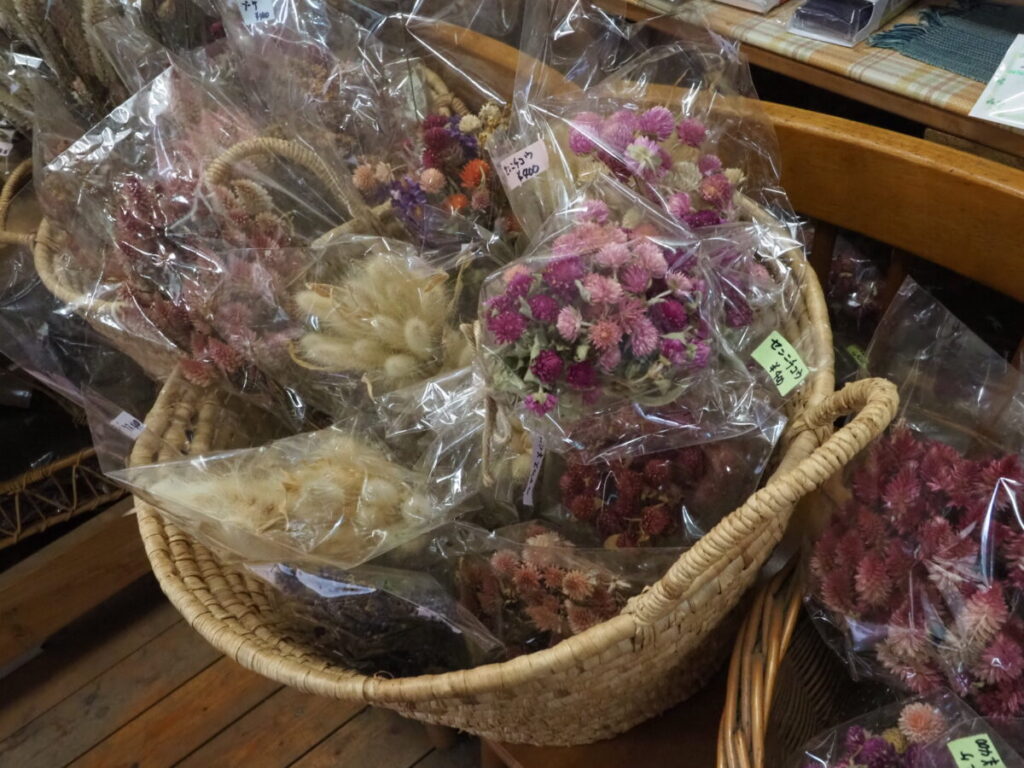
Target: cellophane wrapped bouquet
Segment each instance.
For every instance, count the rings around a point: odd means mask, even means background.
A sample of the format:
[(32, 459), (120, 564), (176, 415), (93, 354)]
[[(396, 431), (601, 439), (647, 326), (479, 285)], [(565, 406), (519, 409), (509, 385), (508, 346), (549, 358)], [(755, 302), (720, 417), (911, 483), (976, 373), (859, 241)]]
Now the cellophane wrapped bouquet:
[(793, 768), (958, 768), (965, 766), (1022, 766), (1024, 761), (988, 722), (947, 689), (924, 696), (917, 696), (878, 709), (817, 735), (804, 746), (799, 757), (791, 762)]
[[(215, 2), (224, 39), (187, 50), (139, 32), (126, 15), (105, 20), (107, 52), (133, 93), (96, 121), (73, 109), (37, 111), (37, 189), (47, 217), (35, 247), (35, 276), (98, 345), (126, 356), (150, 384), (147, 398), (131, 399), (95, 367), (83, 372), (94, 433), (109, 473), (221, 558), (263, 583), (291, 634), (326, 658), (366, 673), (406, 675), (460, 668), (545, 648), (612, 618), (757, 487), (786, 423), (784, 406), (820, 362), (795, 323), (803, 267), (801, 234), (775, 181), (772, 135), (752, 103), (743, 66), (730, 51), (710, 43), (660, 46), (584, 2), (580, 35), (562, 36), (564, 2), (551, 11), (504, 2), (496, 16), (468, 3), (402, 12), (375, 3), (284, 0), (259, 13), (255, 4)], [(495, 27), (545, 49), (520, 57), (518, 73), (494, 65), (514, 50), (473, 35)], [(525, 173), (508, 156), (540, 141), (551, 162)], [(586, 51), (565, 73), (569, 42)], [(67, 360), (44, 355), (47, 368), (61, 376)], [(669, 66), (682, 52), (690, 63), (683, 77)]]
[(1022, 376), (909, 278), (884, 316), (868, 351), (868, 371), (889, 377), (901, 387), (902, 416), (847, 472), (829, 493), (835, 507), (811, 550), (809, 606), (826, 637), (849, 662), (855, 674), (880, 678), (910, 692), (926, 694), (942, 686), (950, 688), (988, 718), (1015, 718), (1024, 714), (1024, 626), (1021, 609), (1024, 479), (1022, 427), (1024, 420), (1024, 383)]

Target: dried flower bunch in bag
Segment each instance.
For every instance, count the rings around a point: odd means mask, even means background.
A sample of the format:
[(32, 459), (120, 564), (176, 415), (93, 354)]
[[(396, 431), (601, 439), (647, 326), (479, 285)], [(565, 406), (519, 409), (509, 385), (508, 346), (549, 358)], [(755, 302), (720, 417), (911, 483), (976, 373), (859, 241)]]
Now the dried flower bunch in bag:
[(495, 172), (483, 150), (489, 136), (503, 121), (502, 109), (496, 103), (486, 103), (475, 113), (431, 113), (419, 124), (417, 142), (407, 150), (418, 158), (409, 162), (409, 170), (397, 175), (382, 161), (369, 158), (354, 169), (353, 182), (370, 205), (390, 201), (391, 209), (414, 241), (429, 247), (438, 247), (459, 239), (459, 232), (471, 231), (474, 225), (504, 237), (516, 229)]
[(570, 212), (557, 234), (534, 246), (534, 252), (491, 277), (484, 291), (481, 310), (485, 349), (495, 362), (492, 375), (497, 390), (519, 392), (524, 409), (541, 416), (551, 413), (584, 413), (587, 406), (613, 398), (671, 402), (686, 386), (686, 374), (706, 369), (712, 358), (712, 332), (706, 308), (707, 279), (684, 240), (658, 227), (659, 221), (641, 208), (627, 212), (638, 220), (626, 222), (602, 200), (591, 198)]
[(474, 550), (459, 560), (457, 571), (458, 588), (461, 602), (505, 643), (511, 656), (518, 655), (554, 645), (566, 637), (582, 632), (617, 615), (630, 597), (658, 577), (657, 567), (666, 567), (679, 554), (679, 550), (646, 551), (640, 560), (627, 550), (616, 552), (576, 548), (572, 541), (544, 523), (529, 522), (497, 533), (478, 542)]
[(396, 676), (440, 673), (484, 663), (502, 657), (501, 644), (428, 573), (375, 566), (362, 566), (349, 572), (331, 568), (305, 569), (283, 564), (250, 566), (249, 570), (275, 587), (272, 596), (301, 638), (326, 656), (368, 675)]
[(968, 765), (1021, 766), (1024, 761), (988, 723), (949, 691), (942, 691), (928, 696), (917, 697), (883, 707), (815, 736), (804, 747), (799, 758), (792, 762), (794, 768), (955, 768)]
[[(882, 676), (911, 691), (923, 694), (945, 685), (968, 700), (985, 716), (1016, 717), (1024, 713), (1024, 622), (1020, 607), (1024, 537), (1020, 514), (1024, 504), (1024, 465), (1020, 457), (1021, 377), (922, 290), (909, 280), (881, 323), (869, 353), (869, 370), (888, 370), (905, 392), (903, 419), (848, 469), (843, 486), (832, 491), (837, 507), (813, 547), (811, 561), (811, 606), (827, 635), (853, 663), (856, 672)], [(922, 348), (889, 360), (892, 345), (932, 333), (931, 349)], [(942, 391), (949, 386), (971, 395), (949, 407)], [(952, 362), (978, 362), (950, 380)], [(989, 408), (1002, 413), (998, 425), (992, 423)]]
[(275, 441), (260, 448), (147, 467), (135, 467), (115, 474), (142, 495), (155, 498), (170, 515), (181, 509), (181, 516), (230, 551), (255, 559), (330, 563), (344, 568), (354, 566), (445, 521), (446, 512), (437, 499), (430, 499), (425, 476), (394, 463), (383, 448), (346, 430), (334, 428)]
[[(383, 392), (421, 381), (443, 372), (467, 366), (474, 352), (466, 338), (453, 324), (453, 292), (448, 275), (423, 261), (411, 246), (394, 241), (364, 237), (354, 237), (335, 242), (342, 258), (329, 253), (295, 287), (293, 300), (308, 329), (295, 344), (302, 359), (324, 371), (349, 372), (363, 378), (375, 392)], [(344, 258), (353, 249), (366, 251), (358, 261)]]

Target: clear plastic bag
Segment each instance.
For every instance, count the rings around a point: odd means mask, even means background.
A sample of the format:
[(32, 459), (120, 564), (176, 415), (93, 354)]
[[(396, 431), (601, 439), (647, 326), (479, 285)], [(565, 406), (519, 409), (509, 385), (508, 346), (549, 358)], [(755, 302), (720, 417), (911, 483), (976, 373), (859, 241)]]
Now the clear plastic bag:
[(365, 383), (370, 393), (379, 394), (429, 379), (440, 373), (465, 367), (473, 357), (472, 345), (457, 327), (457, 288), (444, 270), (430, 265), (411, 245), (397, 241), (363, 236), (346, 236), (329, 240), (308, 270), (295, 282), (291, 299), (305, 327), (295, 344), (298, 361), (322, 373), (347, 376)]
[(846, 470), (845, 478), (828, 492), (835, 508), (812, 549), (809, 607), (823, 633), (858, 675), (881, 677), (913, 692), (926, 693), (945, 684), (987, 716), (1016, 717), (1024, 714), (1024, 620), (1020, 608), (1024, 497), (1024, 378), (909, 278), (881, 321), (868, 353), (868, 374), (888, 377), (900, 387), (901, 413), (897, 423)]
[(782, 429), (782, 419), (743, 435), (724, 440), (649, 453), (623, 460), (588, 462), (584, 453), (550, 457), (544, 468), (543, 507), (546, 518), (571, 524), (577, 541), (590, 537), (593, 545), (614, 548), (692, 544), (727, 514), (742, 504), (757, 487)]
[[(616, 182), (606, 180), (589, 186), (583, 199), (550, 220), (525, 256), (488, 278), (480, 299), (481, 359), (495, 397), (526, 419), (531, 430), (542, 430), (552, 450), (587, 450), (596, 458), (599, 453), (633, 453), (692, 442), (685, 427), (697, 425), (704, 430), (703, 442), (735, 423), (764, 423), (764, 411), (779, 407), (766, 373), (743, 363), (735, 346), (749, 348), (746, 326), (781, 309), (770, 301), (757, 315), (746, 298), (758, 295), (756, 290), (739, 291), (729, 280), (729, 260), (743, 250), (733, 248), (742, 238), (698, 240)], [(752, 260), (732, 262), (742, 272), (757, 262)], [(713, 260), (723, 277), (710, 268)]]
[(437, 538), (432, 546), (455, 564), (456, 586), (460, 602), (506, 645), (510, 657), (546, 648), (618, 615), (629, 598), (656, 581), (681, 552), (679, 548), (607, 550), (577, 547), (548, 523), (528, 522), (490, 533), (467, 524), (457, 524)]
[(399, 456), (373, 433), (377, 427), (355, 416), (345, 425), (287, 437), (255, 447), (110, 472), (112, 477), (155, 505), (198, 539), (226, 555), (250, 562), (284, 562), (352, 568), (449, 521), (466, 511), (462, 504), (473, 496), (474, 485), (463, 480), (474, 464), (465, 464), (457, 447), (445, 446), (422, 464), (407, 455)]
[(792, 219), (791, 210), (778, 181), (777, 144), (770, 124), (757, 103), (746, 64), (721, 39), (696, 26), (685, 41), (666, 45), (646, 45), (642, 28), (617, 22), (592, 3), (557, 2), (533, 5), (524, 19), (522, 46), (524, 54), (517, 75), (516, 122), (492, 150), (498, 158), (513, 157), (519, 149), (539, 143), (545, 161), (530, 180), (508, 185), (511, 203), (526, 232), (531, 235), (547, 217), (573, 199), (580, 184), (595, 175), (612, 175), (692, 229), (734, 220)]
[(368, 565), (347, 572), (331, 568), (306, 569), (284, 564), (248, 566), (248, 570), (273, 586), (272, 598), (280, 615), (286, 618), (301, 639), (324, 656), (367, 675), (404, 676), (441, 673), (498, 660), (504, 656), (502, 644), (435, 579), (427, 573)]
[(1024, 761), (989, 724), (950, 692), (944, 691), (924, 697), (910, 699), (878, 709), (834, 728), (811, 739), (803, 749), (800, 757), (792, 762), (793, 768), (851, 768), (856, 765), (874, 768), (982, 768), (986, 766), (1024, 766)]
[[(244, 248), (270, 251), (304, 244), (348, 218), (361, 216), (365, 208), (323, 159), (297, 138), (276, 139), (246, 100), (236, 80), (234, 61), (225, 54), (207, 53), (180, 60), (46, 165), (39, 183), (51, 225), (58, 221), (69, 230), (44, 239), (53, 261), (67, 264), (53, 272), (62, 283), (57, 292), (93, 323), (108, 327), (112, 341), (137, 358), (139, 337), (166, 360), (179, 360), (187, 379), (201, 385), (220, 379), (244, 392), (261, 393), (269, 384), (257, 365), (214, 333), (210, 309), (215, 293), (244, 261), (226, 262), (222, 254)], [(268, 255), (262, 263), (282, 268), (272, 279), (292, 278), (292, 263), (276, 264)]]
[(866, 359), (865, 352), (884, 309), (883, 294), (889, 249), (882, 244), (852, 233), (840, 232), (836, 237), (827, 283), (826, 294), (832, 326), (837, 366), (837, 381), (853, 380)]

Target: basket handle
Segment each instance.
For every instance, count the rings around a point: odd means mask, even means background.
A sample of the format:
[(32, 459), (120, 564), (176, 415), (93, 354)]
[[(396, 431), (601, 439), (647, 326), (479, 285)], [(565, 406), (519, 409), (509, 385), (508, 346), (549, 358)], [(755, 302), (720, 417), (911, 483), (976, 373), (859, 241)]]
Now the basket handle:
[(7, 219), (14, 196), (21, 187), (31, 179), (32, 171), (32, 160), (29, 158), (22, 161), (14, 170), (5, 182), (0, 190), (0, 244), (23, 245), (31, 246), (34, 241), (34, 233), (17, 233), (7, 231)]
[(791, 428), (797, 432), (828, 426), (841, 416), (855, 413), (851, 421), (838, 430), (792, 469), (771, 479), (767, 485), (756, 492), (740, 507), (728, 515), (680, 557), (655, 585), (632, 601), (629, 610), (641, 625), (651, 624), (672, 610), (701, 577), (712, 578), (717, 574), (716, 564), (728, 553), (739, 557), (747, 547), (749, 538), (770, 521), (778, 525), (780, 537), (797, 502), (805, 495), (820, 487), (884, 430), (895, 416), (899, 399), (895, 385), (885, 379), (871, 378), (851, 383), (808, 409), (793, 421)]
[(305, 168), (324, 184), (338, 205), (351, 216), (355, 215), (360, 206), (353, 204), (353, 198), (324, 161), (318, 155), (302, 144), (296, 141), (270, 137), (256, 137), (239, 142), (224, 152), (207, 166), (205, 177), (208, 183), (216, 185), (225, 184), (234, 164), (256, 155), (271, 154), (291, 161)]

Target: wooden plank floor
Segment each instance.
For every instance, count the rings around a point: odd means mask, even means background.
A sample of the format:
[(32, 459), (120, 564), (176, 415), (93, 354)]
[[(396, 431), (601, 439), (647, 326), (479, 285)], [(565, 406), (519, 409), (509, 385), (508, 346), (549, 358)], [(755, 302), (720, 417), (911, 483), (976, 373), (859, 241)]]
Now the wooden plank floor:
[(452, 750), (433, 750), (423, 726), (386, 711), (306, 695), (249, 672), (217, 652), (188, 627), (162, 595), (151, 577), (145, 577), (49, 639), (40, 653), (0, 680), (0, 766), (14, 768), (169, 768), (176, 765), (191, 768), (321, 768), (467, 768), (480, 764), (477, 741), (463, 738)]

